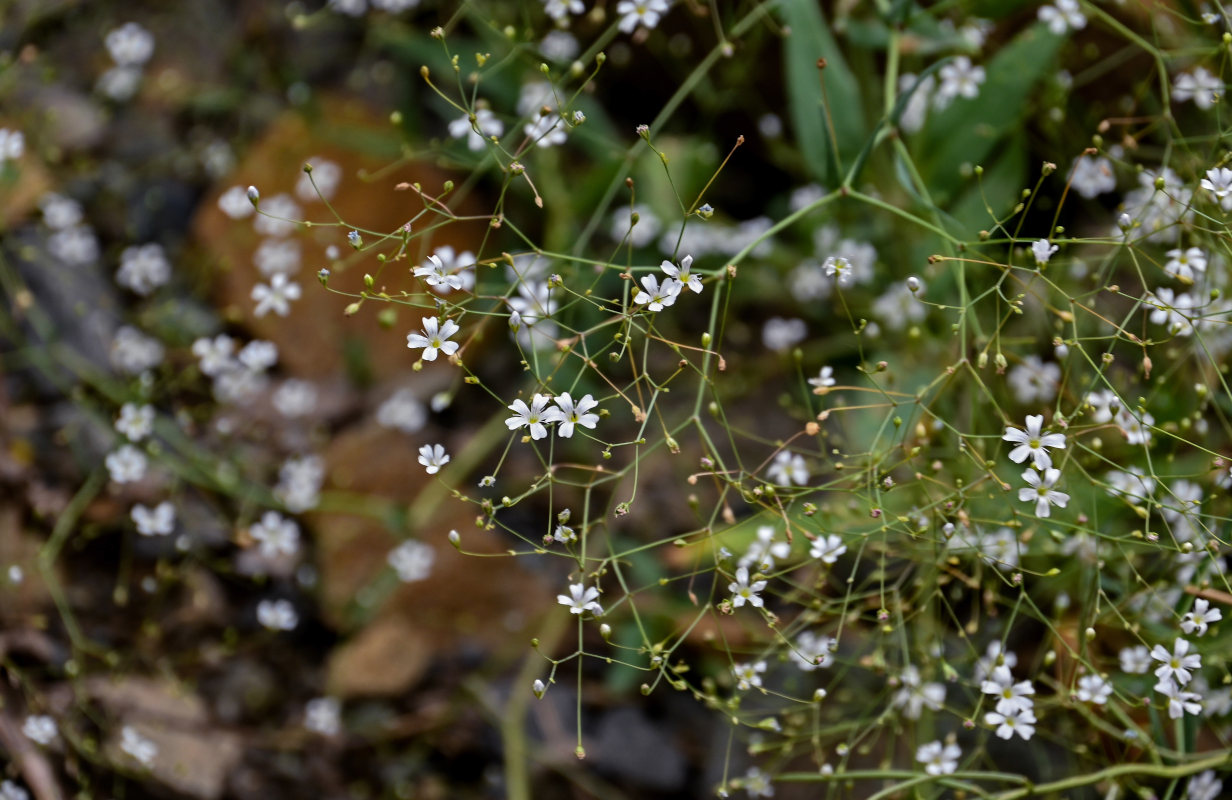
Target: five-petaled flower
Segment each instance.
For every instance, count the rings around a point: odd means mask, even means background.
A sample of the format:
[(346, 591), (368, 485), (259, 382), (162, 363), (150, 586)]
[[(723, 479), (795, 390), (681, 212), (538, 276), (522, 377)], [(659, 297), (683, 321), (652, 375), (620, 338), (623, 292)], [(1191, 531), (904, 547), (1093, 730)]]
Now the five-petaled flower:
[(575, 402), (569, 392), (564, 392), (555, 398), (555, 402), (559, 409), (559, 424), (556, 430), (558, 436), (565, 438), (571, 438), (577, 425), (590, 429), (594, 429), (599, 419), (599, 414), (589, 412), (599, 405), (591, 394), (587, 394)]
[(1051, 458), (1046, 449), (1051, 448), (1063, 449), (1066, 445), (1064, 435), (1059, 433), (1042, 434), (1043, 415), (1027, 415), (1025, 431), (1008, 425), (1002, 438), (1017, 445), (1009, 454), (1009, 458), (1016, 463), (1023, 463), (1028, 457), (1032, 457), (1034, 465), (1039, 469), (1047, 469), (1052, 466)]
[[(514, 416), (508, 418), (504, 421), (510, 431), (523, 427), (529, 427), (532, 440), (544, 439), (548, 434), (546, 424), (562, 422), (564, 418), (560, 409), (555, 407), (546, 407), (552, 398), (546, 395), (535, 393), (532, 398), (532, 402), (529, 407), (521, 398), (517, 399), (507, 407), (514, 412)], [(570, 436), (573, 431), (570, 427)]]
[(1060, 476), (1060, 470), (1055, 468), (1048, 468), (1043, 471), (1043, 475), (1033, 469), (1028, 469), (1023, 473), (1022, 478), (1030, 486), (1019, 489), (1019, 501), (1036, 503), (1035, 514), (1043, 519), (1050, 516), (1052, 504), (1064, 509), (1070, 498), (1069, 494), (1058, 491), (1053, 488)]
[(444, 447), (440, 444), (430, 445), (424, 444), (419, 450), (418, 462), (425, 467), (427, 474), (431, 475), (437, 473), (444, 465), (450, 461), (450, 457), (446, 452)]
[(438, 352), (442, 352), (447, 356), (453, 356), (457, 351), (460, 344), (449, 340), (453, 335), (458, 332), (460, 328), (453, 320), (447, 319), (442, 324), (438, 317), (422, 317), (423, 331), (408, 333), (407, 338), (407, 345), (409, 349), (423, 348), (424, 352), (422, 356), (423, 360), (432, 361), (437, 358)]
[(285, 273), (277, 273), (270, 277), (269, 285), (258, 283), (251, 289), (251, 297), (257, 304), (254, 310), (255, 316), (262, 317), (270, 311), (284, 317), (290, 313), (290, 302), (299, 299), (301, 295), (301, 289), (298, 283), (290, 281)]
[(732, 605), (737, 608), (743, 606), (746, 602), (753, 607), (759, 608), (764, 606), (764, 600), (757, 594), (766, 588), (767, 581), (761, 580), (750, 582), (748, 566), (740, 566), (736, 572), (735, 581), (729, 584), (729, 590), (732, 594)]
[(961, 749), (955, 744), (943, 744), (939, 739), (918, 747), (916, 761), (925, 765), (925, 771), (930, 775), (939, 775), (950, 774), (956, 771), (958, 760), (961, 756)]
[(600, 591), (595, 587), (587, 587), (581, 583), (569, 585), (570, 595), (559, 594), (557, 598), (559, 603), (568, 607), (571, 613), (580, 615), (587, 611), (591, 611), (596, 616), (600, 616), (604, 613), (601, 606), (597, 601)]
[(1223, 615), (1220, 609), (1210, 609), (1208, 600), (1201, 598), (1197, 598), (1192, 609), (1183, 616), (1180, 624), (1183, 631), (1187, 634), (1194, 634), (1200, 637), (1207, 632), (1209, 623), (1221, 620)]
[(703, 289), (700, 277), (690, 271), (693, 260), (693, 255), (686, 255), (681, 259), (679, 268), (667, 259), (662, 262), (660, 268), (665, 273), (672, 279), (678, 282), (683, 288), (687, 288), (695, 293), (701, 293)]
[(1161, 682), (1171, 680), (1180, 685), (1185, 685), (1191, 680), (1192, 674), (1190, 670), (1201, 669), (1201, 658), (1199, 654), (1189, 654), (1190, 642), (1178, 637), (1174, 642), (1173, 652), (1169, 653), (1163, 646), (1156, 644), (1151, 651), (1151, 658), (1162, 663), (1154, 672)]
[(660, 311), (665, 307), (673, 305), (681, 291), (682, 285), (679, 281), (673, 278), (665, 278), (661, 285), (656, 276), (652, 274), (643, 276), (641, 280), (642, 289), (638, 290), (634, 297), (634, 304), (646, 304), (649, 311), (655, 312)]
[(835, 534), (817, 536), (813, 541), (810, 550), (810, 556), (818, 559), (827, 564), (834, 564), (837, 560), (847, 549), (841, 538)]

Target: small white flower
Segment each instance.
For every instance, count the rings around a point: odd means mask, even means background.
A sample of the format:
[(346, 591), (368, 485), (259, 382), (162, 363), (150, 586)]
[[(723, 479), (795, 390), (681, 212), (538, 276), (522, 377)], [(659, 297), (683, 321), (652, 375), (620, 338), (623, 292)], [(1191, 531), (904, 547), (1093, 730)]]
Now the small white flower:
[(1065, 435), (1058, 433), (1042, 434), (1043, 415), (1027, 415), (1025, 431), (1007, 425), (1002, 439), (1017, 445), (1009, 454), (1009, 459), (1015, 463), (1022, 463), (1030, 456), (1038, 469), (1046, 469), (1052, 466), (1051, 458), (1047, 450), (1051, 448), (1062, 449), (1066, 447)]
[(833, 638), (806, 631), (800, 634), (789, 653), (790, 657), (802, 671), (810, 672), (818, 668), (824, 668), (830, 666), (833, 662), (833, 657), (831, 649), (835, 642)]
[(312, 166), (312, 172), (302, 171), (296, 186), (295, 192), (299, 199), (305, 202), (313, 202), (319, 199), (330, 200), (336, 192), (342, 177), (342, 168), (335, 162), (314, 156), (306, 162)]
[(450, 461), (450, 457), (446, 452), (443, 446), (439, 444), (431, 445), (424, 444), (419, 450), (418, 462), (425, 467), (427, 474), (431, 475), (437, 473), (444, 465)]
[(1111, 421), (1115, 412), (1120, 406), (1120, 401), (1112, 391), (1108, 390), (1103, 390), (1086, 394), (1085, 402), (1093, 409), (1092, 420), (1097, 423), (1105, 423)]
[(955, 98), (960, 96), (970, 99), (978, 98), (980, 85), (985, 81), (985, 71), (983, 67), (973, 65), (967, 56), (959, 56), (939, 69), (940, 84), (934, 96), (934, 106), (939, 109), (945, 108)]
[[(260, 202), (259, 214), (254, 218), (253, 227), (262, 236), (282, 237), (287, 236), (294, 232), (298, 226), (297, 220), (301, 218), (302, 211), (299, 205), (287, 194), (279, 194)], [(249, 198), (253, 196), (254, 189), (249, 186)]]
[(755, 687), (762, 687), (761, 674), (766, 671), (767, 665), (763, 660), (751, 663), (734, 665), (732, 669), (733, 676), (737, 682), (737, 688), (742, 691)]
[(774, 790), (770, 776), (764, 773), (756, 767), (750, 767), (743, 778), (743, 787), (750, 798), (768, 798), (774, 796)]
[(111, 362), (118, 370), (131, 375), (136, 375), (160, 365), (164, 356), (164, 349), (161, 343), (130, 326), (123, 326), (116, 332), (110, 355)]
[(131, 510), (131, 517), (135, 524), (138, 534), (145, 536), (162, 536), (169, 535), (175, 530), (175, 506), (169, 501), (163, 501), (152, 509), (142, 504), (135, 504)]
[(523, 129), (524, 135), (538, 147), (547, 148), (562, 144), (567, 140), (567, 128), (562, 117), (556, 114), (538, 116), (534, 122), (526, 124)]
[(8, 780), (4, 780), (0, 785), (0, 800), (30, 800), (30, 796), (27, 791), (15, 782)]
[(152, 740), (143, 737), (135, 728), (126, 725), (122, 728), (120, 746), (122, 751), (147, 768), (151, 766), (158, 753), (158, 747)]
[(501, 137), (504, 133), (504, 125), (488, 107), (477, 107), (474, 112), (474, 121), (473, 125), (469, 114), (463, 116), (450, 122), (448, 127), (449, 135), (455, 139), (466, 138), (468, 148), (473, 151), (482, 150), (490, 137)]
[(634, 303), (639, 305), (646, 304), (649, 311), (656, 312), (660, 311), (665, 307), (673, 305), (682, 290), (682, 284), (674, 278), (665, 278), (661, 285), (655, 275), (649, 274), (642, 277), (640, 283), (643, 288), (638, 290), (634, 297)]
[(1165, 696), (1168, 700), (1168, 714), (1171, 719), (1179, 719), (1186, 714), (1198, 715), (1202, 713), (1201, 696), (1196, 692), (1184, 690), (1169, 678), (1162, 678), (1155, 686), (1155, 691)]
[(1050, 516), (1052, 504), (1062, 508), (1066, 507), (1070, 498), (1068, 494), (1057, 491), (1053, 488), (1060, 477), (1060, 470), (1053, 468), (1049, 468), (1043, 471), (1043, 477), (1033, 469), (1029, 469), (1022, 474), (1022, 478), (1029, 486), (1019, 490), (1019, 500), (1023, 502), (1036, 502), (1035, 514), (1039, 517), (1046, 518)]
[(924, 764), (926, 773), (930, 775), (938, 775), (951, 774), (956, 771), (958, 759), (962, 756), (961, 749), (955, 744), (943, 744), (939, 739), (918, 747), (915, 759), (920, 763)]
[(1165, 265), (1164, 269), (1166, 273), (1186, 283), (1192, 283), (1195, 278), (1195, 272), (1205, 272), (1207, 265), (1207, 257), (1201, 249), (1196, 247), (1191, 247), (1184, 250), (1177, 248), (1167, 252), (1168, 260)]
[(746, 603), (755, 608), (760, 608), (764, 606), (764, 602), (758, 593), (764, 590), (768, 581), (760, 580), (750, 583), (748, 567), (742, 566), (736, 570), (735, 581), (729, 584), (729, 590), (732, 594), (732, 606), (738, 608)]
[(1033, 701), (1031, 697), (1035, 692), (1030, 681), (1023, 681), (1015, 682), (1009, 668), (1003, 665), (993, 669), (990, 678), (983, 681), (980, 686), (982, 693), (991, 695), (996, 698), (996, 710), (1004, 715), (1016, 710), (1029, 711), (1033, 708)]
[(690, 272), (693, 259), (692, 255), (686, 255), (681, 259), (679, 268), (668, 260), (663, 260), (659, 268), (671, 278), (678, 282), (681, 286), (699, 294), (703, 291), (703, 287), (700, 276)]
[(829, 366), (822, 366), (817, 377), (808, 379), (808, 383), (818, 389), (825, 389), (833, 386), (837, 383), (833, 375), (833, 368)]
[(295, 629), (298, 624), (298, 615), (289, 600), (283, 599), (263, 600), (257, 606), (257, 619), (262, 626), (273, 631), (289, 631)]
[(1207, 770), (1189, 779), (1186, 792), (1186, 800), (1218, 800), (1223, 787), (1222, 781), (1217, 778), (1214, 770)]
[(219, 209), (228, 217), (234, 220), (242, 219), (252, 215), (255, 209), (246, 189), (242, 186), (237, 185), (231, 187), (221, 194), (217, 202)]
[(1126, 673), (1135, 674), (1144, 674), (1149, 671), (1152, 662), (1150, 651), (1143, 645), (1123, 648), (1119, 653), (1118, 657), (1121, 669)]
[(570, 13), (575, 14), (581, 14), (586, 10), (581, 0), (543, 0), (545, 13), (554, 20), (560, 20), (566, 18)]
[(848, 286), (853, 282), (855, 274), (853, 266), (847, 257), (830, 255), (826, 258), (822, 266), (825, 275), (834, 279), (835, 283), (842, 288)]
[(1048, 26), (1050, 31), (1055, 35), (1063, 35), (1069, 30), (1080, 30), (1085, 27), (1087, 20), (1080, 10), (1077, 0), (1055, 0), (1055, 6), (1047, 5), (1041, 7), (1038, 11), (1038, 18)]
[(10, 160), (18, 160), (23, 156), (25, 140), (23, 132), (0, 127), (0, 164)]
[(126, 288), (141, 296), (147, 296), (157, 288), (168, 283), (171, 275), (171, 266), (165, 255), (162, 247), (157, 242), (144, 245), (128, 247), (121, 253), (121, 265), (116, 274), (116, 283), (122, 287)]
[(1177, 76), (1174, 81), (1172, 97), (1175, 102), (1184, 102), (1192, 99), (1200, 109), (1207, 110), (1213, 107), (1221, 98), (1224, 88), (1222, 80), (1202, 67), (1198, 67), (1191, 73), (1183, 73)]
[(406, 433), (414, 433), (423, 428), (427, 421), (427, 412), (423, 405), (409, 388), (401, 388), (390, 397), (379, 407), (376, 417), (378, 424), (384, 427), (393, 428)]
[(337, 735), (341, 728), (341, 704), (336, 698), (328, 697), (322, 697), (309, 700), (305, 707), (304, 727), (308, 730), (327, 737)]
[(513, 411), (514, 415), (505, 420), (507, 427), (510, 431), (529, 426), (530, 435), (533, 440), (539, 440), (547, 437), (548, 433), (546, 425), (563, 421), (564, 417), (560, 408), (546, 406), (552, 399), (546, 395), (535, 393), (532, 398), (532, 402), (529, 408), (523, 399), (517, 399), (506, 408)]
[(435, 558), (435, 551), (431, 546), (424, 543), (412, 540), (406, 540), (387, 555), (387, 561), (403, 583), (410, 583), (426, 579), (430, 574)]
[(114, 424), (117, 431), (133, 442), (140, 441), (151, 433), (155, 416), (153, 407), (146, 405), (138, 405), (134, 403), (125, 403), (121, 408), (120, 416)]
[(631, 33), (639, 26), (649, 29), (653, 28), (659, 23), (661, 16), (668, 11), (668, 0), (620, 0), (616, 7), (616, 14), (620, 16), (619, 30), (626, 34)]
[(1217, 200), (1223, 200), (1232, 194), (1232, 169), (1224, 167), (1208, 169), (1200, 184), (1202, 188), (1212, 193)]
[(1191, 670), (1201, 669), (1201, 658), (1199, 654), (1189, 654), (1190, 642), (1181, 638), (1176, 638), (1171, 654), (1159, 644), (1153, 647), (1150, 654), (1153, 659), (1162, 663), (1153, 673), (1162, 681), (1173, 681), (1177, 684), (1182, 686), (1188, 683), (1192, 676)]
[(106, 34), (104, 41), (113, 61), (120, 66), (139, 67), (145, 64), (152, 55), (155, 43), (154, 38), (150, 32), (137, 23), (129, 22), (119, 28), (112, 30)]
[(781, 450), (775, 456), (773, 461), (766, 471), (768, 480), (776, 485), (782, 486), (805, 485), (809, 479), (809, 474), (803, 456), (786, 450)]
[(1218, 621), (1222, 619), (1222, 613), (1220, 609), (1210, 609), (1208, 600), (1204, 598), (1197, 598), (1194, 603), (1193, 609), (1184, 615), (1180, 624), (1183, 631), (1188, 635), (1202, 636), (1207, 632), (1209, 623)]
[(279, 386), (272, 396), (272, 404), (279, 414), (289, 419), (304, 417), (312, 413), (316, 406), (317, 400), (317, 389), (311, 382), (297, 379), (288, 379)]
[(1076, 695), (1077, 699), (1083, 702), (1088, 702), (1098, 705), (1104, 705), (1112, 694), (1113, 688), (1109, 681), (1098, 675), (1091, 674), (1082, 676), (1079, 680)]
[(301, 298), (301, 289), (298, 283), (292, 282), (285, 274), (277, 273), (272, 276), (268, 285), (260, 283), (255, 284), (251, 291), (251, 298), (257, 304), (254, 310), (255, 316), (262, 317), (270, 311), (285, 318), (290, 312), (290, 302)]
[(1032, 354), (1025, 357), (1007, 373), (1006, 379), (1016, 399), (1023, 404), (1047, 403), (1056, 395), (1061, 373), (1060, 366), (1052, 362), (1044, 362), (1037, 356)]
[(22, 729), (23, 734), (32, 741), (44, 746), (50, 744), (58, 734), (58, 727), (53, 717), (46, 715), (31, 715), (25, 719)]
[(433, 361), (437, 358), (438, 352), (443, 352), (447, 357), (455, 354), (459, 348), (460, 344), (449, 339), (461, 329), (454, 320), (446, 319), (442, 325), (438, 317), (422, 317), (423, 331), (413, 332), (407, 335), (407, 347), (411, 349), (424, 348), (422, 358), (426, 361)]
[(590, 393), (586, 394), (575, 403), (569, 392), (564, 392), (555, 398), (555, 402), (559, 409), (560, 414), (559, 423), (556, 432), (559, 437), (566, 438), (572, 437), (576, 425), (589, 429), (594, 429), (600, 418), (598, 414), (591, 411), (599, 405)]
[(835, 534), (821, 535), (814, 539), (810, 548), (810, 556), (830, 565), (834, 564), (841, 555), (845, 553), (847, 549), (841, 538), (836, 533)]
[(254, 372), (263, 372), (274, 366), (277, 362), (278, 353), (277, 346), (272, 342), (261, 340), (253, 340), (244, 346), (238, 354), (238, 360), (247, 369)]
[(995, 735), (999, 738), (1009, 740), (1016, 734), (1024, 740), (1031, 739), (1035, 731), (1036, 717), (1031, 709), (1024, 710), (1016, 707), (1005, 713), (998, 711), (985, 713), (985, 723), (996, 727)]
[(111, 480), (120, 484), (140, 481), (145, 475), (147, 468), (147, 459), (144, 453), (131, 445), (126, 444), (106, 456), (105, 465), (109, 471)]
[(1102, 194), (1115, 191), (1117, 183), (1112, 162), (1108, 158), (1085, 155), (1081, 155), (1075, 160), (1070, 175), (1070, 185), (1081, 196), (1088, 199), (1092, 199)]
[(604, 613), (601, 606), (597, 601), (600, 593), (596, 587), (585, 587), (583, 583), (569, 585), (570, 595), (559, 594), (557, 598), (559, 603), (568, 607), (572, 614), (580, 615), (587, 611), (591, 611), (596, 616), (600, 616)]
[(1032, 244), (1031, 249), (1037, 266), (1042, 266), (1048, 263), (1052, 255), (1059, 250), (1059, 246), (1051, 244), (1047, 239), (1039, 239)]
[(299, 551), (300, 531), (295, 521), (284, 517), (276, 511), (271, 510), (264, 513), (260, 521), (250, 526), (249, 535), (258, 544), (261, 554), (269, 559), (281, 556), (293, 556)]

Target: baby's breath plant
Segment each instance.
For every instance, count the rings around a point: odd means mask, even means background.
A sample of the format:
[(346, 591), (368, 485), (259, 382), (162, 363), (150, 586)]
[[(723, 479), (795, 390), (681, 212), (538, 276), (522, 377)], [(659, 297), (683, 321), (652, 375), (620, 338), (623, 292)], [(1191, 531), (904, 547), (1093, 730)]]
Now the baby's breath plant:
[[(441, 548), (527, 566), (558, 600), (540, 609), (518, 691), (529, 704), (568, 697), (570, 740), (584, 770), (604, 757), (586, 715), (597, 691), (649, 707), (676, 692), (705, 709), (721, 734), (704, 795), (867, 797), (1217, 797), (1229, 767), (1228, 563), (1232, 393), (1227, 384), (1232, 185), (1222, 97), (1232, 40), (1224, 9), (1059, 0), (1049, 5), (883, 2), (825, 7), (801, 0), (720, 4), (551, 0), (521, 3), (439, 3), (383, 34), (424, 101), (388, 112), (410, 155), (447, 167), (456, 179), (386, 185), (322, 159), (306, 164), (293, 194), (237, 185), (218, 199), (224, 214), (261, 235), (251, 315), (293, 318), (307, 292), (330, 292), (340, 316), (376, 319), (434, 393), (392, 392), (374, 413), (434, 484), (403, 513), (337, 488), (308, 439), (261, 457), (270, 488), (244, 482), (226, 460), (182, 438), (171, 413), (164, 345), (193, 360), (199, 391), (232, 409), (271, 394), (278, 348), (212, 331), (177, 343), (121, 327), (110, 352), (119, 380), (93, 378), (100, 405), (114, 418), (114, 445), (84, 491), (143, 481), (148, 470), (171, 471), (184, 490), (231, 497), (258, 574), (292, 574), (304, 536), (294, 515), (347, 508), (414, 521), (443, 503), (464, 510), (475, 526), (406, 537), (384, 562), (404, 584), (428, 579)], [(329, 202), (341, 182), (363, 179), (406, 209), (406, 223), (385, 231)], [(165, 289), (171, 272), (161, 247), (135, 243), (121, 253), (116, 283), (141, 299)], [(525, 762), (539, 757), (512, 699), (501, 731), (509, 796), (535, 796)], [(153, 496), (128, 511), (140, 536), (177, 537), (177, 505)], [(272, 592), (253, 601), (254, 620), (272, 637), (296, 629), (303, 609)], [(107, 48), (138, 83), (148, 51), (134, 31), (118, 32)], [(401, 8), (333, 1), (296, 22), (306, 31), (329, 15), (397, 14)], [(298, 272), (303, 231), (329, 244), (315, 284)], [(313, 406), (315, 388), (283, 383), (274, 402), (291, 419)], [(126, 726), (120, 746), (138, 763), (154, 763), (159, 743)], [(310, 730), (338, 731), (340, 710), (327, 696), (310, 702)], [(371, 609), (394, 583), (386, 570), (355, 601)], [(243, 441), (243, 413), (215, 419), (219, 435)], [(60, 236), (74, 225), (50, 200), (43, 219)], [(31, 716), (33, 740), (55, 731)]]

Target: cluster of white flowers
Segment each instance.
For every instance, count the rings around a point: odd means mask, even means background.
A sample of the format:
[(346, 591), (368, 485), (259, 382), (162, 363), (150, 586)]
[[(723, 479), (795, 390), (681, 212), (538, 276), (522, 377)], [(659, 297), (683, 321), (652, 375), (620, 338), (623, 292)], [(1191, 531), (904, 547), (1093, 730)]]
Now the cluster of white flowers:
[(121, 253), (121, 264), (115, 276), (116, 283), (122, 287), (126, 288), (141, 296), (147, 296), (157, 288), (168, 283), (171, 275), (171, 266), (161, 246), (155, 242), (144, 245), (128, 247)]
[(140, 84), (145, 65), (153, 54), (155, 42), (153, 35), (138, 23), (129, 22), (105, 34), (104, 42), (114, 65), (101, 75), (97, 86), (100, 92), (118, 102), (127, 101), (135, 95)]
[(426, 579), (430, 574), (435, 558), (435, 551), (430, 545), (412, 540), (407, 540), (390, 552), (387, 557), (387, 562), (394, 570), (401, 582), (410, 583)]
[[(529, 406), (520, 397), (507, 407), (515, 414), (505, 420), (507, 428), (511, 431), (526, 427), (532, 440), (539, 440), (548, 437), (547, 424), (557, 424), (556, 435), (562, 438), (572, 438), (577, 425), (594, 430), (600, 417), (592, 411), (599, 405), (590, 393), (575, 401), (569, 392), (564, 392), (554, 398), (546, 395), (535, 393)], [(555, 407), (548, 407), (548, 402), (555, 402)]]
[(299, 513), (316, 507), (319, 502), (319, 493), (324, 481), (325, 473), (324, 461), (318, 456), (308, 455), (306, 456), (288, 458), (280, 468), (279, 481), (273, 492), (286, 508), (294, 513)]
[(140, 375), (162, 363), (165, 353), (163, 345), (157, 340), (130, 326), (121, 326), (114, 336), (110, 353), (110, 361), (117, 370), (130, 375)]
[(980, 689), (982, 693), (991, 695), (996, 698), (996, 705), (993, 711), (986, 713), (984, 718), (986, 723), (996, 728), (995, 733), (1001, 739), (1011, 739), (1015, 734), (1028, 741), (1034, 734), (1036, 721), (1033, 696), (1035, 691), (1031, 682), (1026, 680), (1015, 682), (1009, 666), (1003, 664), (993, 668), (989, 677), (980, 682)]
[(369, 2), (372, 9), (392, 14), (397, 14), (418, 7), (420, 0), (329, 0), (327, 7), (339, 14), (354, 17), (363, 16), (368, 10)]
[(267, 372), (277, 363), (278, 354), (276, 344), (263, 340), (250, 341), (237, 351), (237, 341), (228, 335), (220, 334), (212, 338), (202, 337), (195, 340), (192, 346), (192, 353), (198, 360), (198, 367), (201, 373), (211, 378), (214, 397), (220, 402), (230, 404), (240, 404), (250, 402), (269, 387)]

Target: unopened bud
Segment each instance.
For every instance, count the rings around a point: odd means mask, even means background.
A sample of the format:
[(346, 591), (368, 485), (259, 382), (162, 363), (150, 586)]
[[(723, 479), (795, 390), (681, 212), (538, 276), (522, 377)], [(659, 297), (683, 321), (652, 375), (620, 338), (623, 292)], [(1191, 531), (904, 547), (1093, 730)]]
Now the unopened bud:
[(250, 185), (247, 190), (247, 197), (250, 202), (255, 207), (259, 204), (260, 196), (258, 189), (254, 186)]

